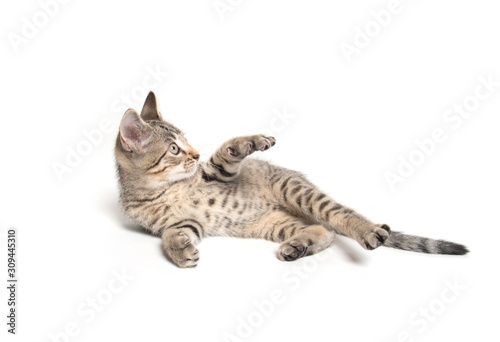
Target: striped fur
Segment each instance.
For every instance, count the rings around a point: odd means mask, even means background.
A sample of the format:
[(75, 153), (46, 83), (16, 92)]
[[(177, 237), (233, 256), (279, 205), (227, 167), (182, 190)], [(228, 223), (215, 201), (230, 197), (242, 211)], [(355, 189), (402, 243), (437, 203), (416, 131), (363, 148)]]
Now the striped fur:
[(239, 137), (226, 141), (207, 162), (200, 162), (198, 152), (190, 146), (180, 130), (162, 119), (154, 94), (150, 92), (140, 115), (131, 109), (126, 112), (121, 122), (115, 150), (120, 187), (120, 198), (122, 207), (126, 215), (155, 234), (161, 236), (165, 255), (180, 267), (192, 267), (197, 265), (199, 254), (195, 245), (208, 236), (228, 236), (246, 238), (260, 238), (280, 243), (277, 258), (288, 261), (319, 252), (332, 244), (336, 233), (353, 238), (365, 249), (374, 249), (382, 245), (411, 251), (440, 254), (464, 254), (468, 251), (464, 246), (445, 241), (416, 237), (391, 231), (387, 225), (374, 223), (351, 209), (337, 202), (308, 181), (302, 174), (256, 159), (246, 157), (257, 151), (264, 151), (275, 145), (275, 138), (259, 135)]
[(384, 246), (399, 249), (423, 253), (434, 254), (463, 255), (469, 252), (465, 246), (451, 242), (442, 240), (436, 240), (423, 237), (408, 235), (398, 232), (392, 232), (388, 239), (385, 242)]

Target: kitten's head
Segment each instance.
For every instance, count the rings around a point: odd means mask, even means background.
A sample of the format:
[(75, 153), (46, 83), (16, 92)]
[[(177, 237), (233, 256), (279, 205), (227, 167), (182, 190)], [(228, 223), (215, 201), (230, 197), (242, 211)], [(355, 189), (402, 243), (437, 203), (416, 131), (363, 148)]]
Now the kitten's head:
[(153, 92), (150, 92), (146, 100), (140, 115), (133, 109), (127, 110), (121, 121), (115, 148), (115, 153), (119, 174), (121, 178), (126, 175), (127, 179), (138, 183), (137, 185), (149, 188), (165, 185), (194, 175), (198, 166), (199, 154), (195, 149), (191, 147), (180, 130), (171, 124), (163, 120), (158, 108), (156, 98)]

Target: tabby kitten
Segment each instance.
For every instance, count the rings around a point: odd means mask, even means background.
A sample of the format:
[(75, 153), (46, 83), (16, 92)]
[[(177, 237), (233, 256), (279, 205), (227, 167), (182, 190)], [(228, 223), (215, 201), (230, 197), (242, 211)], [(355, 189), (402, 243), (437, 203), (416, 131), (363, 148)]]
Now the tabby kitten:
[(120, 197), (122, 208), (128, 217), (162, 238), (163, 248), (168, 258), (180, 267), (195, 267), (199, 260), (199, 253), (195, 246), (206, 236), (228, 236), (246, 238), (261, 238), (280, 243), (278, 254), (280, 260), (290, 261), (319, 252), (332, 244), (336, 233), (355, 239), (363, 248), (371, 250), (383, 245), (400, 249), (425, 253), (462, 255), (468, 252), (465, 246), (450, 242), (407, 235), (391, 231), (387, 224), (376, 224), (359, 214), (335, 201), (316, 187), (301, 174), (263, 161), (246, 157), (256, 151), (264, 151), (274, 146), (276, 142), (275, 138), (262, 135), (238, 137), (228, 140), (213, 154), (208, 162), (201, 162), (199, 153), (189, 144), (180, 130), (162, 119), (154, 93), (150, 92), (140, 115), (132, 109), (127, 110), (121, 121), (115, 149), (115, 153), (121, 191)]

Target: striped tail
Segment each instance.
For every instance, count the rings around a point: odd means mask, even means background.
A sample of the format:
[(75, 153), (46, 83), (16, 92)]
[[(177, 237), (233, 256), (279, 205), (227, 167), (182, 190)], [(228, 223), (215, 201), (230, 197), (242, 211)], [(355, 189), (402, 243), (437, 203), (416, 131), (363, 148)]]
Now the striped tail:
[(384, 246), (404, 250), (423, 253), (436, 254), (459, 255), (467, 254), (469, 251), (464, 245), (442, 240), (437, 240), (421, 237), (403, 234), (404, 233), (392, 231), (387, 240), (385, 241)]

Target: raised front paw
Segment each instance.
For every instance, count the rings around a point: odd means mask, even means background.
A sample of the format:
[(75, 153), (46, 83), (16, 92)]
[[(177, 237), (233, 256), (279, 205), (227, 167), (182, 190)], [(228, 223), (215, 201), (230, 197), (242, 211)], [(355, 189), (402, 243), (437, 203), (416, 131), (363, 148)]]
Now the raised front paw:
[(168, 245), (164, 245), (165, 252), (176, 265), (182, 268), (193, 267), (197, 266), (199, 259), (199, 252), (195, 246), (191, 242), (189, 238), (185, 233), (181, 231), (170, 241), (169, 241)]
[(384, 223), (380, 225), (375, 225), (367, 232), (362, 236), (360, 241), (358, 241), (363, 247), (369, 250), (372, 250), (384, 244), (390, 234), (390, 227)]
[(270, 137), (263, 135), (253, 135), (244, 137), (236, 138), (232, 141), (226, 149), (227, 153), (232, 156), (235, 157), (243, 158), (251, 154), (256, 151), (264, 151), (270, 148), (276, 144), (276, 140), (274, 137)]

